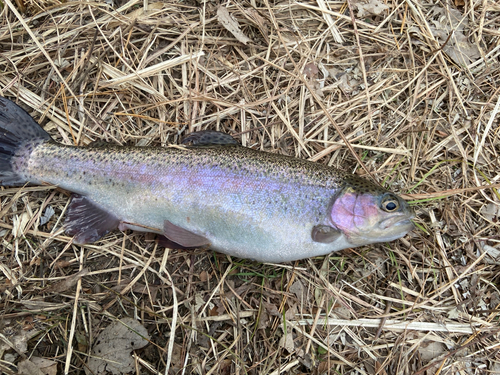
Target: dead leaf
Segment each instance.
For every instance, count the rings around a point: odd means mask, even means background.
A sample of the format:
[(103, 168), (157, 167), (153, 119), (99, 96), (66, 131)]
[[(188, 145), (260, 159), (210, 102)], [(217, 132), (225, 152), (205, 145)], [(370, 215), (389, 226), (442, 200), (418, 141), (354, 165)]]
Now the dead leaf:
[(293, 353), (295, 348), (294, 343), (293, 337), (291, 332), (287, 333), (285, 333), (281, 338), (279, 344), (280, 347), (282, 347), (288, 351), (288, 353)]
[(174, 343), (172, 353), (171, 362), (173, 365), (182, 366), (182, 365), (184, 361), (184, 355), (182, 346), (176, 343)]
[(267, 310), (263, 308), (258, 321), (258, 329), (265, 329), (269, 326), (270, 322), (269, 316), (266, 311)]
[(448, 318), (451, 319), (458, 319), (460, 316), (460, 314), (457, 308), (452, 308), (454, 309), (449, 310), (447, 314)]
[(272, 316), (281, 316), (281, 314), (279, 311), (278, 307), (274, 304), (263, 301), (263, 305), (264, 305), (266, 309), (268, 314)]
[(223, 375), (229, 375), (231, 374), (231, 370), (232, 360), (228, 359), (226, 359), (222, 361), (221, 362), (219, 365), (219, 369), (218, 374)]
[(268, 36), (269, 32), (267, 27), (266, 24), (267, 23), (265, 19), (259, 14), (259, 12), (254, 9), (250, 8), (246, 8), (243, 13), (248, 20), (257, 25), (263, 37), (268, 41)]
[(484, 251), (490, 256), (484, 258), (484, 262), (490, 264), (496, 264), (498, 259), (499, 261), (500, 259), (500, 250), (496, 248), (486, 244), (483, 244), (482, 249)]
[(163, 2), (155, 3), (148, 2), (148, 6), (146, 11), (143, 7), (136, 9), (135, 9), (129, 13), (125, 14), (125, 17), (132, 21), (135, 21), (139, 19), (147, 19), (150, 13), (154, 11), (161, 10), (164, 6)]
[(447, 44), (443, 49), (450, 58), (457, 64), (461, 66), (465, 66), (475, 61), (481, 57), (480, 53), (477, 47), (469, 42), (467, 38), (463, 33), (459, 32), (454, 32), (455, 41), (449, 45)]
[[(150, 285), (146, 285), (139, 282), (136, 282), (133, 286), (131, 290), (135, 293), (140, 294), (151, 295), (151, 297), (154, 301), (159, 286)], [(124, 289), (128, 288), (133, 279), (126, 278), (121, 280), (118, 284), (111, 288), (113, 290), (119, 293), (121, 293)]]
[(203, 297), (202, 293), (196, 293), (195, 298), (195, 304), (194, 308), (196, 312), (198, 312), (200, 311), (202, 307), (204, 307), (206, 303)]
[(57, 283), (50, 286), (45, 289), (45, 292), (49, 292), (60, 293), (65, 291), (71, 288), (77, 283), (80, 278), (88, 274), (89, 270), (85, 268), (80, 271), (70, 276), (69, 276), (62, 281)]
[(319, 70), (315, 63), (311, 62), (312, 63), (309, 63), (304, 66), (303, 73), (307, 78), (312, 79), (316, 79), (318, 76)]
[(24, 360), (18, 363), (18, 374), (34, 375), (57, 375), (57, 362), (44, 358), (32, 356), (29, 360)]
[(64, 268), (68, 267), (72, 265), (72, 262), (64, 260), (60, 260), (62, 261), (58, 261), (53, 265), (57, 268)]
[(205, 282), (209, 280), (210, 278), (210, 276), (206, 271), (202, 271), (199, 275), (200, 281)]
[(304, 289), (303, 285), (300, 280), (296, 280), (291, 286), (289, 290), (291, 293), (295, 294), (295, 295), (299, 301), (303, 301), (304, 299)]
[(297, 313), (298, 315), (297, 308), (297, 307), (294, 303), (285, 313), (285, 319), (290, 320), (295, 320), (296, 318)]
[(495, 223), (500, 221), (500, 204), (492, 203), (490, 203), (485, 206), (483, 206), (480, 212), (485, 218)]
[(321, 89), (321, 82), (323, 82), (323, 79), (322, 81), (318, 80), (318, 76), (319, 70), (316, 64), (311, 62), (305, 65), (303, 70), (303, 74), (309, 79), (309, 83), (310, 89), (314, 90), (314, 92), (321, 98), (325, 97), (324, 96), (323, 92)]
[(51, 207), (53, 206), (47, 206), (44, 213), (40, 218), (39, 226), (46, 224), (55, 213), (55, 210)]
[(312, 370), (315, 365), (315, 362), (310, 353), (305, 353), (304, 350), (299, 348), (296, 351), (297, 356), (300, 363), (307, 368), (307, 369)]
[(251, 39), (246, 36), (241, 30), (238, 21), (231, 16), (227, 9), (223, 6), (219, 6), (217, 10), (217, 18), (221, 25), (229, 31), (237, 40), (246, 45)]
[(320, 362), (317, 368), (317, 373), (321, 375), (324, 374), (329, 373), (333, 366), (334, 365), (329, 362), (331, 361), (323, 361), (321, 362)]
[(437, 41), (443, 45), (443, 50), (457, 65), (464, 66), (468, 65), (481, 57), (480, 52), (476, 45), (470, 43), (464, 33), (465, 26), (468, 22), (468, 19), (464, 20), (461, 12), (455, 9), (447, 9), (436, 6), (432, 10), (435, 15), (440, 15), (439, 19), (432, 21), (434, 26), (431, 26), (431, 30)]
[(491, 294), (490, 299), (490, 308), (492, 309), (496, 309), (499, 307), (500, 303), (500, 294), (497, 292), (495, 292)]
[(49, 302), (45, 301), (43, 297), (35, 297), (28, 300), (26, 300), (21, 303), (23, 307), (29, 310), (35, 310), (39, 311), (46, 308), (53, 308), (56, 306), (60, 306), (60, 304), (55, 302)]
[(331, 311), (340, 319), (352, 319), (353, 317), (353, 315), (349, 309), (341, 305), (338, 305), (338, 307), (333, 307), (335, 308)]
[(29, 360), (27, 359), (18, 363), (18, 374), (21, 375), (44, 375), (44, 374), (39, 368), (39, 367)]
[(419, 346), (418, 350), (422, 359), (425, 361), (429, 361), (434, 359), (440, 356), (445, 353), (446, 349), (443, 343), (432, 341), (428, 343), (424, 343)]
[(116, 375), (129, 373), (135, 370), (134, 360), (130, 353), (133, 350), (139, 349), (147, 345), (150, 338), (146, 329), (136, 320), (132, 318), (124, 318), (112, 323), (102, 331), (98, 337), (95, 345), (92, 349), (91, 356), (88, 361), (88, 368), (84, 367), (87, 375), (95, 374), (97, 375), (109, 372)]
[(78, 350), (82, 352), (86, 352), (88, 348), (88, 342), (87, 337), (83, 332), (77, 331), (75, 333), (75, 338), (77, 342)]
[(489, 368), (490, 372), (490, 374), (500, 374), (500, 363), (495, 361), (491, 361), (491, 364)]
[(364, 17), (370, 15), (378, 15), (390, 8), (379, 0), (370, 0), (366, 1), (360, 0), (362, 1), (357, 1), (353, 1), (353, 5), (358, 8), (358, 17)]
[(384, 366), (381, 362), (377, 361), (375, 361), (375, 370), (377, 374), (383, 375), (387, 375), (387, 373)]
[[(9, 325), (2, 330), (2, 333), (6, 338), (3, 340), (0, 339), (0, 354), (4, 350), (10, 349), (14, 349), (17, 353), (22, 354), (27, 352), (27, 344), (30, 339), (37, 335), (40, 331), (35, 329), (29, 330), (25, 330), (18, 326), (16, 327)], [(9, 342), (4, 342), (5, 339)]]

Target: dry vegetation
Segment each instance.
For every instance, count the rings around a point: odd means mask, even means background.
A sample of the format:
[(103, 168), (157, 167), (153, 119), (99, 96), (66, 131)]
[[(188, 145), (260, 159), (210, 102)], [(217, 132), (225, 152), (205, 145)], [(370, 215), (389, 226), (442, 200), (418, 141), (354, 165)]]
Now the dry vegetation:
[[(37, 0), (3, 0), (0, 18), (0, 93), (25, 107), (60, 143), (84, 145), (97, 140), (145, 146), (177, 143), (187, 132), (214, 128), (235, 135), (245, 146), (305, 158), (372, 177), (415, 203), (419, 228), (401, 240), (282, 265), (260, 264), (211, 252), (170, 250), (158, 247), (153, 235), (115, 231), (96, 244), (75, 247), (60, 228), (70, 195), (51, 186), (1, 189), (0, 223), (0, 374), (36, 374), (40, 367), (47, 373), (83, 373), (97, 336), (112, 322), (125, 317), (137, 318), (150, 334), (150, 344), (134, 352), (135, 373), (204, 374), (500, 374), (499, 289), (499, 237), (500, 129), (495, 118), (499, 109), (500, 6), (493, 1), (377, 1), (283, 1), (259, 0), (222, 2), (187, 0), (174, 4), (143, 1), (67, 2)], [(38, 357), (50, 360), (41, 366)]]

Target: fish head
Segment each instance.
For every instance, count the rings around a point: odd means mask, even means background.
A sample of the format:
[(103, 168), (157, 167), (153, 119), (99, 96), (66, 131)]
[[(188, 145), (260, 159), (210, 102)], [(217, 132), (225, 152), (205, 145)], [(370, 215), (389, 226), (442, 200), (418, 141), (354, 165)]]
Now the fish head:
[(353, 175), (346, 177), (346, 184), (333, 201), (330, 217), (333, 226), (342, 232), (349, 243), (355, 246), (359, 246), (379, 242), (388, 242), (402, 237), (414, 228), (412, 220), (415, 216), (414, 210), (400, 197), (368, 181)]

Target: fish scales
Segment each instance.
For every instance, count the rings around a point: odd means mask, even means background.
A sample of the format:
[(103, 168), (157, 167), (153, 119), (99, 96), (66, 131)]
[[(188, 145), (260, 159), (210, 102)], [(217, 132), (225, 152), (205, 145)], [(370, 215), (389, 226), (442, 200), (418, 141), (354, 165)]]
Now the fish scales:
[(0, 145), (0, 180), (2, 184), (51, 183), (77, 194), (69, 207), (66, 222), (67, 231), (75, 235), (75, 241), (83, 243), (96, 240), (113, 228), (128, 229), (156, 232), (183, 246), (207, 245), (215, 250), (235, 256), (269, 262), (281, 262), (321, 255), (346, 248), (396, 239), (411, 230), (413, 211), (402, 199), (373, 183), (359, 177), (322, 164), (238, 146), (228, 135), (214, 132), (196, 133), (188, 137), (195, 144), (190, 147), (123, 147), (115, 145), (80, 147), (67, 146), (55, 142), (23, 111), (9, 100), (0, 97)]
[[(324, 218), (332, 196), (341, 185), (343, 173), (316, 163), (312, 169), (303, 169), (304, 161), (241, 147), (227, 147), (221, 150), (206, 148), (197, 149), (117, 147), (103, 148), (66, 147), (56, 144), (45, 144), (40, 146), (30, 155), (29, 166), (25, 178), (36, 183), (47, 182), (88, 197), (106, 209), (112, 211), (125, 222), (132, 223), (137, 222), (161, 233), (165, 217), (175, 224), (193, 231), (199, 231), (202, 227), (214, 250), (227, 249), (230, 241), (236, 244), (230, 251), (241, 258), (264, 257), (259, 251), (267, 248), (266, 243), (277, 242), (273, 248), (285, 258), (289, 258), (296, 241), (290, 233), (304, 231), (304, 227), (317, 225)], [(278, 242), (276, 237), (284, 226), (287, 230)], [(309, 247), (304, 243), (304, 252)]]

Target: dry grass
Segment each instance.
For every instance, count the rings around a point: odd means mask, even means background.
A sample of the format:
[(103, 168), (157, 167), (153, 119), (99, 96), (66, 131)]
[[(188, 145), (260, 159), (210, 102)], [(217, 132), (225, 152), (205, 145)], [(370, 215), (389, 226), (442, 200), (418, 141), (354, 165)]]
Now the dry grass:
[[(55, 360), (59, 373), (82, 373), (96, 335), (113, 320), (126, 316), (137, 317), (151, 334), (151, 345), (135, 353), (139, 373), (202, 374), (476, 374), (500, 373), (499, 292), (499, 193), (494, 187), (500, 183), (500, 128), (495, 118), (499, 109), (500, 7), (494, 1), (464, 2), (387, 1), (384, 13), (360, 16), (355, 2), (249, 0), (240, 2), (182, 1), (175, 4), (135, 1), (115, 3), (3, 0), (0, 21), (0, 93), (21, 103), (60, 143), (85, 145), (96, 139), (143, 146), (176, 143), (188, 132), (213, 128), (237, 135), (245, 146), (305, 158), (373, 177), (417, 204), (419, 229), (398, 242), (355, 249), (284, 265), (261, 264), (203, 251), (190, 252), (159, 249), (151, 235), (113, 232), (100, 242), (83, 247), (73, 245), (60, 229), (69, 194), (49, 186), (1, 189), (0, 312), (0, 373), (15, 374), (20, 360), (34, 356)], [(245, 45), (217, 21), (217, 6), (226, 6), (250, 41)], [(48, 206), (56, 211), (47, 224), (38, 225)], [(459, 48), (471, 59), (460, 60)], [(28, 343), (23, 349), (14, 342)]]

